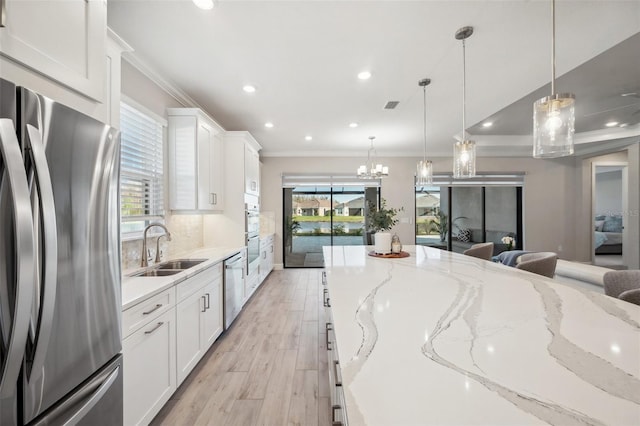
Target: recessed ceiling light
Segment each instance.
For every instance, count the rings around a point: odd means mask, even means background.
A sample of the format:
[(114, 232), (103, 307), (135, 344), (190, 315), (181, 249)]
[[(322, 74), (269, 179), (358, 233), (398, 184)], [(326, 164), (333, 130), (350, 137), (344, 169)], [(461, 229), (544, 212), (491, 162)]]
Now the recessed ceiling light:
[(623, 123), (619, 125), (619, 127), (623, 128), (628, 126), (628, 123)]
[(312, 136), (308, 135), (306, 137), (305, 135), (305, 140), (307, 141), (311, 141), (313, 139)]
[(243, 88), (244, 91), (248, 93), (254, 93), (256, 90), (255, 86), (249, 85), (245, 85)]
[(349, 127), (354, 128), (358, 127), (358, 123), (353, 122), (349, 124)]
[(197, 7), (202, 9), (205, 10), (210, 10), (214, 7), (214, 3), (213, 0), (193, 0), (193, 2)]
[(370, 78), (372, 74), (368, 71), (363, 71), (358, 74), (358, 78), (362, 80), (366, 80)]
[(270, 122), (266, 122), (268, 123), (265, 123), (265, 127), (269, 128), (273, 128), (274, 126), (274, 124)]
[(616, 121), (611, 121), (604, 124), (608, 127), (613, 127), (618, 125), (619, 123)]
[(491, 127), (493, 124), (493, 122), (492, 122), (488, 121), (490, 122), (485, 122), (481, 125), (485, 128)]

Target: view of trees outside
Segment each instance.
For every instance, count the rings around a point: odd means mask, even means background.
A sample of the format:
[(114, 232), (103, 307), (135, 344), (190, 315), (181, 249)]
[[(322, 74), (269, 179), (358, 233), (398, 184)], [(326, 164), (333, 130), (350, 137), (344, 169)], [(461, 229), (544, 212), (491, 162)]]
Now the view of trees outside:
[(416, 188), (416, 244), (427, 245), (438, 245), (445, 241), (447, 233), (447, 216), (443, 210), (441, 210), (440, 187), (424, 187), (422, 188)]
[(292, 196), (292, 220), (299, 225), (294, 232), (295, 236), (331, 235), (355, 236), (362, 237), (364, 230), (364, 196), (355, 194), (333, 194), (333, 201), (329, 195), (319, 195), (297, 194)]

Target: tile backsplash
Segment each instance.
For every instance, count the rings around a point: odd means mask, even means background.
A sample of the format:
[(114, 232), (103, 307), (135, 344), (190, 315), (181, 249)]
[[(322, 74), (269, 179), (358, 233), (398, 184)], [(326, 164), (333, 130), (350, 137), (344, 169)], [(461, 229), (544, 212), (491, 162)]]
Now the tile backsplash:
[[(160, 242), (160, 248), (163, 260), (173, 258), (192, 250), (203, 247), (203, 220), (202, 215), (172, 215), (166, 217), (165, 224), (171, 233), (172, 239), (169, 243), (166, 238), (162, 238)], [(139, 267), (141, 260), (141, 254), (142, 238), (122, 242), (122, 269), (127, 270)], [(150, 251), (155, 258), (156, 242), (157, 236), (147, 238), (147, 246)], [(152, 228), (150, 232), (157, 230)]]

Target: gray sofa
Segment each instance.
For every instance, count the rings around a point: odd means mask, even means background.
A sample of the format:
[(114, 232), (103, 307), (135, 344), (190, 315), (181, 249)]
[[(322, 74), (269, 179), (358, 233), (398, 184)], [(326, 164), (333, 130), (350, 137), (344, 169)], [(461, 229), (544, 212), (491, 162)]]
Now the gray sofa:
[[(502, 238), (509, 235), (515, 235), (511, 232), (507, 231), (486, 231), (486, 241), (482, 240), (482, 229), (469, 229), (471, 232), (471, 241), (467, 242), (459, 241), (456, 235), (453, 236), (452, 241), (452, 251), (460, 253), (469, 248), (474, 244), (485, 242), (494, 242), (494, 256), (508, 249), (508, 245), (501, 242)], [(511, 248), (515, 249), (515, 246)]]

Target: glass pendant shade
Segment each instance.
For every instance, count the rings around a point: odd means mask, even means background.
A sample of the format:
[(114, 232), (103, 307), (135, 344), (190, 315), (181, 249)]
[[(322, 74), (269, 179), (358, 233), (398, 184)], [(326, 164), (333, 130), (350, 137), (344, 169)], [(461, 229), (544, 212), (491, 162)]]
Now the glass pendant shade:
[(533, 120), (533, 158), (549, 158), (566, 156), (574, 154), (574, 143), (573, 139), (575, 128), (575, 95), (568, 93), (555, 94), (555, 0), (551, 0), (552, 29), (551, 40), (552, 44), (551, 65), (551, 95), (538, 100), (534, 103)]
[(475, 141), (467, 140), (456, 142), (454, 146), (454, 163), (453, 178), (470, 178), (475, 176), (476, 172), (475, 168), (476, 158), (476, 146)]
[(575, 113), (574, 108), (575, 102), (574, 95), (566, 93), (564, 94), (557, 94), (543, 98), (535, 102), (533, 116), (533, 158), (548, 158), (565, 156), (573, 154), (574, 150), (574, 145), (573, 141), (575, 121)]
[(417, 166), (416, 175), (416, 185), (422, 186), (423, 185), (429, 185), (433, 183), (433, 166), (432, 161), (428, 160), (423, 160), (418, 162)]

